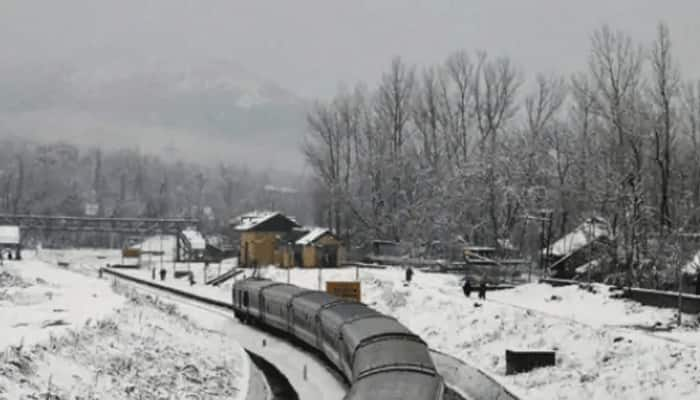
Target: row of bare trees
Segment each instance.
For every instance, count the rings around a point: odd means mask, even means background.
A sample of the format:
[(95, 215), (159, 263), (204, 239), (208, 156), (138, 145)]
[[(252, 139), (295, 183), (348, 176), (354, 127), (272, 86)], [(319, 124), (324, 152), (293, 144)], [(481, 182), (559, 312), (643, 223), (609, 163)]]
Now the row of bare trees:
[[(97, 217), (148, 217), (152, 218), (183, 217), (199, 219), (205, 232), (219, 231), (228, 232), (228, 221), (232, 216), (260, 208), (280, 209), (303, 220), (310, 218), (305, 214), (307, 194), (298, 176), (277, 176), (275, 172), (252, 171), (240, 165), (222, 164), (217, 166), (193, 164), (181, 161), (170, 161), (129, 149), (104, 151), (96, 148), (84, 149), (66, 142), (38, 143), (15, 138), (0, 139), (0, 213), (84, 216), (94, 212)], [(282, 184), (299, 188), (297, 193), (274, 190)]]
[(419, 71), (395, 57), (375, 90), (359, 84), (353, 91), (341, 91), (331, 100), (317, 103), (308, 116), (309, 133), (304, 145), (305, 156), (316, 174), (318, 187), (317, 206), (324, 222), (352, 244), (375, 238), (427, 243), (437, 240), (448, 241), (459, 235), (473, 242), (498, 244), (498, 240), (507, 238), (521, 246), (535, 248), (537, 228), (523, 217), (547, 208), (554, 211), (554, 235), (563, 234), (587, 216), (600, 215), (609, 221), (620, 244), (621, 264), (631, 266), (645, 257), (648, 238), (668, 235), (671, 231), (700, 229), (700, 82), (684, 81), (674, 57), (669, 28), (659, 23), (656, 41), (642, 46), (624, 33), (604, 26), (593, 33), (587, 69), (570, 77), (539, 75), (528, 81), (510, 58), (460, 51), (450, 55), (444, 63)]

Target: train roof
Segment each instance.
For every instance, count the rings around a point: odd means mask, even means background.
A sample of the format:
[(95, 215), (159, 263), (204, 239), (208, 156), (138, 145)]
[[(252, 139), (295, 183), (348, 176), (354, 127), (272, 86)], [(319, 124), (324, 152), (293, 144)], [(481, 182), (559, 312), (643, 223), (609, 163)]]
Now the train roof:
[(264, 288), (269, 286), (276, 285), (281, 285), (281, 283), (267, 279), (253, 278), (249, 278), (242, 280), (238, 281), (233, 285), (238, 288), (244, 288), (252, 290), (256, 290)]
[(364, 341), (381, 336), (402, 336), (417, 341), (421, 340), (406, 327), (393, 318), (380, 314), (356, 319), (346, 323), (342, 328), (343, 336), (348, 343), (350, 348), (354, 348)]
[(295, 298), (295, 302), (302, 303), (309, 306), (315, 306), (316, 308), (320, 308), (326, 305), (331, 303), (341, 301), (338, 297), (331, 295), (325, 292), (317, 291), (311, 291), (301, 294)]
[(300, 293), (307, 291), (308, 290), (294, 285), (283, 283), (279, 283), (281, 284), (272, 285), (263, 288), (265, 296), (280, 298), (290, 299), (294, 296)]
[(377, 316), (382, 316), (382, 314), (375, 310), (361, 303), (353, 302), (342, 302), (322, 310), (321, 315), (322, 320), (326, 321), (326, 323), (331, 324), (336, 331), (343, 323), (360, 317)]
[(439, 399), (443, 390), (442, 379), (438, 376), (419, 372), (396, 370), (373, 374), (362, 378), (353, 384), (346, 398), (347, 400), (366, 399), (398, 400), (413, 399), (424, 399), (428, 400)]

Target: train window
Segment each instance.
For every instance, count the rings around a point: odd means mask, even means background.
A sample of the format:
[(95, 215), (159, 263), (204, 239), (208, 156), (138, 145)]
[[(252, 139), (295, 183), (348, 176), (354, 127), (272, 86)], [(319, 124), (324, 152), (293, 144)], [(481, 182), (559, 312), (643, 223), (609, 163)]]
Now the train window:
[(249, 303), (248, 293), (247, 291), (243, 293), (243, 305), (246, 307), (248, 307)]

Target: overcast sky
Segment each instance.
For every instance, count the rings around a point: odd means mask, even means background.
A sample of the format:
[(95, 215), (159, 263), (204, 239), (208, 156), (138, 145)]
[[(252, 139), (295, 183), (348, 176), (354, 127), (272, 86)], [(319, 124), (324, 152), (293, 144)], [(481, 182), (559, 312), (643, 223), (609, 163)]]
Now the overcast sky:
[(530, 75), (539, 71), (570, 72), (584, 67), (591, 31), (605, 22), (626, 31), (640, 41), (652, 40), (658, 19), (666, 21), (671, 29), (677, 57), (686, 76), (697, 76), (700, 66), (700, 0), (576, 0), (276, 0), (62, 0), (58, 1), (0, 0), (0, 64), (18, 65), (84, 62), (97, 54), (115, 54), (136, 59), (181, 57), (185, 59), (230, 58), (248, 69), (306, 97), (327, 96), (342, 82), (375, 81), (394, 55), (401, 55), (409, 62), (424, 65), (440, 62), (454, 49), (484, 49), (494, 54), (508, 54)]

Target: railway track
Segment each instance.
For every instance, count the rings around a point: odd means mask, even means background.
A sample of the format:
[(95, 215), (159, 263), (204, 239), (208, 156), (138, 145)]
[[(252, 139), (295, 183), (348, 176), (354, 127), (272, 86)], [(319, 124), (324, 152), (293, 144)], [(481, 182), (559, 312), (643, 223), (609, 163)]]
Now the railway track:
[[(444, 400), (484, 400), (493, 398), (504, 399), (517, 399), (517, 397), (509, 393), (505, 389), (499, 388), (497, 383), (488, 381), (489, 377), (483, 376), (483, 372), (474, 370), (460, 361), (452, 358), (448, 355), (430, 350), (432, 354), (439, 359), (451, 359), (442, 363), (445, 370), (457, 370), (456, 363), (464, 364), (459, 368), (466, 368), (469, 376), (465, 378), (464, 376), (454, 377), (454, 382), (446, 381)], [(140, 290), (155, 295), (171, 299), (180, 303), (185, 303), (189, 306), (215, 313), (228, 319), (233, 320), (232, 304), (204, 297), (178, 289), (160, 285), (156, 282), (152, 282), (133, 277), (118, 271), (105, 269), (104, 272), (121, 280), (128, 282)], [(285, 341), (288, 345), (308, 354), (324, 367), (327, 372), (333, 375), (339, 380), (343, 380), (338, 371), (328, 366), (326, 362), (318, 355), (301, 346), (297, 343), (293, 343), (274, 335), (266, 334), (271, 338), (276, 338)], [(478, 389), (474, 393), (470, 390), (465, 390), (464, 379), (473, 383), (480, 382), (482, 386), (489, 386), (488, 392), (499, 392), (495, 397), (478, 395), (484, 390)], [(294, 389), (293, 384), (287, 379), (280, 379), (280, 375), (269, 377), (266, 373), (266, 378), (271, 386), (275, 382), (280, 382), (281, 387), (273, 388), (273, 392), (277, 392), (279, 396), (283, 393), (290, 393), (283, 386), (288, 384)], [(321, 398), (314, 396), (305, 396), (297, 392), (297, 397), (276, 397), (280, 399)], [(279, 372), (283, 377), (288, 378), (289, 376)], [(258, 356), (259, 352), (255, 352)]]
[[(253, 363), (263, 375), (272, 393), (268, 400), (299, 400), (299, 396), (296, 390), (285, 375), (271, 362), (261, 355), (245, 347), (244, 349)], [(187, 303), (188, 306), (196, 308), (228, 318), (230, 318), (231, 314), (228, 307), (205, 304), (170, 293), (163, 290), (155, 289), (121, 277), (114, 276), (121, 281), (126, 281), (128, 286), (143, 293), (147, 293), (154, 296), (163, 297), (173, 300), (178, 303)]]

